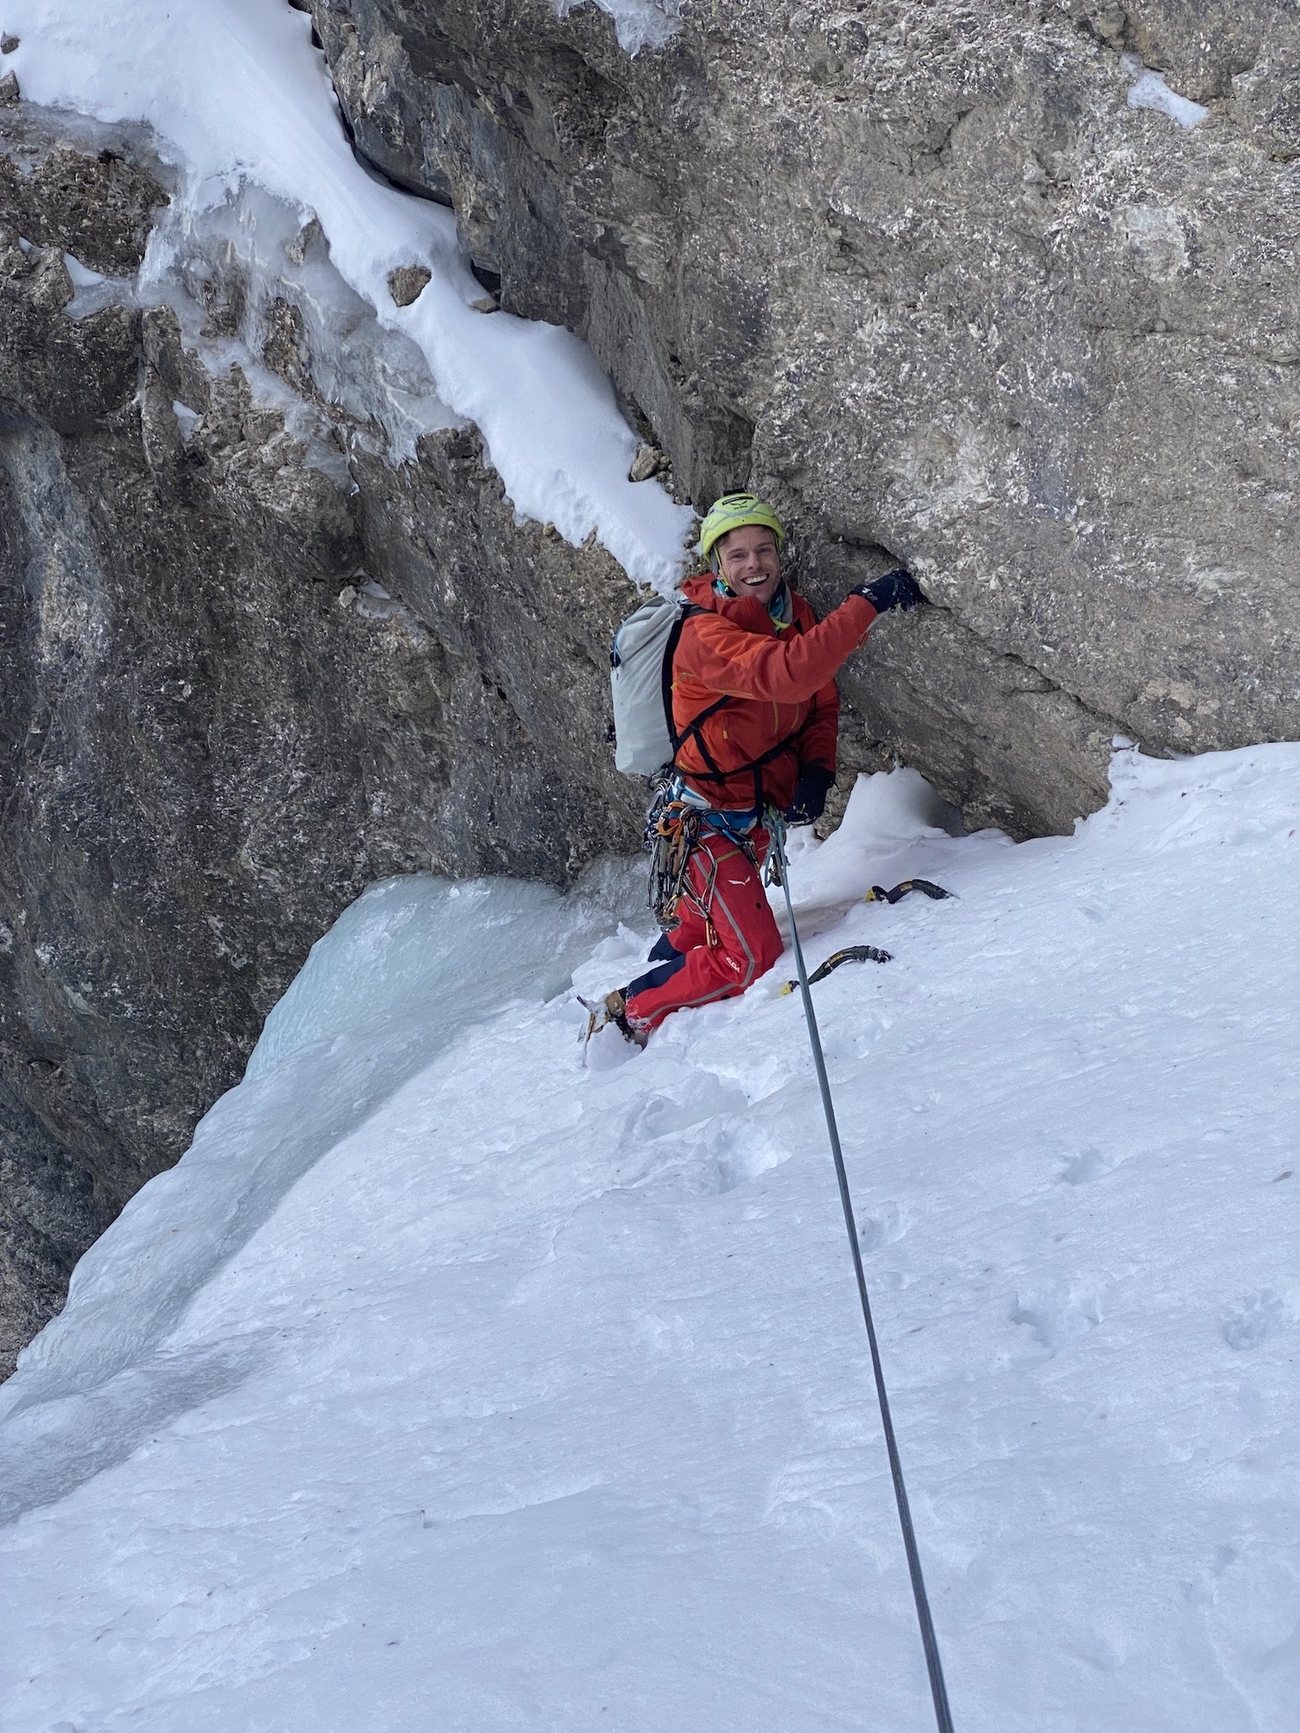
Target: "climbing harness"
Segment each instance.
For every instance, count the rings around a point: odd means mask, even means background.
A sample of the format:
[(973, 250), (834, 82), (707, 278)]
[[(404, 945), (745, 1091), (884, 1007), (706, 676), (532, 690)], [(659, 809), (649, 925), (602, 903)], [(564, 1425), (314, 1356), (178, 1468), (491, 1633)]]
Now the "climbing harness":
[[(773, 809), (769, 821), (775, 867), (770, 880), (783, 886), (808, 1035), (823, 1106), (870, 1352), (890, 1468), (926, 1662), (938, 1733), (954, 1733), (936, 1635), (934, 1630), (893, 1425), (863, 1267), (858, 1236), (829, 1083), (810, 990), (810, 984), (795, 920), (784, 847), (784, 827), (781, 815)], [(913, 889), (928, 886), (928, 881), (909, 881)], [(940, 887), (929, 886), (925, 894), (931, 894)], [(883, 900), (896, 900), (888, 892)]]
[[(714, 944), (712, 916), (713, 893), (719, 862), (708, 850), (698, 850), (702, 829), (706, 828), (723, 835), (745, 854), (757, 872), (762, 870), (753, 842), (747, 832), (754, 822), (750, 817), (743, 827), (727, 822), (727, 814), (716, 812), (685, 797), (680, 783), (670, 778), (661, 782), (650, 804), (643, 833), (643, 843), (652, 858), (647, 901), (662, 931), (670, 932), (680, 924), (680, 908), (683, 903), (698, 913), (705, 926), (708, 944)], [(698, 851), (702, 864), (703, 882), (693, 887), (689, 868)]]
[[(874, 946), (864, 944), (846, 947), (835, 952), (814, 970), (808, 979), (809, 986), (815, 985), (843, 964), (852, 961), (873, 961), (882, 965), (892, 960), (892, 954)], [(790, 995), (799, 985), (799, 981), (795, 979), (786, 982), (781, 988), (778, 996)]]

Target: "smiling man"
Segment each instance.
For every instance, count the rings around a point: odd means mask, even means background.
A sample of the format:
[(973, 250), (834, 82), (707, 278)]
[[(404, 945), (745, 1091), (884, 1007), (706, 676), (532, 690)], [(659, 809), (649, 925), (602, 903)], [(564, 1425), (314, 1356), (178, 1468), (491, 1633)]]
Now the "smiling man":
[(857, 588), (822, 622), (781, 573), (783, 528), (773, 508), (751, 494), (730, 494), (715, 502), (701, 526), (701, 549), (710, 569), (682, 586), (690, 604), (673, 660), (672, 707), (678, 743), (665, 809), (690, 818), (694, 835), (674, 929), (655, 944), (647, 972), (605, 1000), (608, 1016), (639, 1044), (672, 1011), (740, 993), (777, 961), (783, 947), (761, 882), (769, 841), (767, 810), (775, 807), (790, 825), (811, 824), (821, 813), (835, 776), (839, 704), (834, 678), (843, 661), (864, 642), (877, 615), (893, 608), (910, 609), (923, 599), (915, 580), (901, 567)]

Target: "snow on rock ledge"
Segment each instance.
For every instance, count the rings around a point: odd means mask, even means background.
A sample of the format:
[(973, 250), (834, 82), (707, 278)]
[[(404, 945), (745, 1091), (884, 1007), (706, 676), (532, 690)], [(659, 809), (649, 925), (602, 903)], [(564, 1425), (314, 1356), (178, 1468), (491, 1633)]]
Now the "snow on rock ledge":
[[(610, 386), (586, 348), (562, 329), (474, 310), (483, 293), (458, 246), (452, 213), (379, 182), (358, 164), (344, 136), (324, 62), (310, 45), (311, 22), (300, 12), (261, 0), (222, 0), (182, 12), (152, 0), (117, 0), (108, 8), (58, 0), (11, 0), (6, 16), (20, 46), (9, 58), (25, 100), (89, 114), (104, 122), (147, 122), (181, 177), (177, 221), (202, 231), (214, 215), (258, 186), (297, 215), (298, 226), (318, 221), (331, 262), (349, 290), (371, 307), (380, 326), (421, 351), (443, 404), (481, 429), (489, 457), (519, 515), (552, 524), (576, 546), (594, 533), (636, 580), (666, 584), (680, 572), (691, 518), (655, 483), (632, 484), (626, 478), (639, 441), (619, 412)], [(431, 278), (414, 302), (398, 307), (388, 287), (391, 272), (416, 265)], [(448, 424), (434, 404), (422, 430)], [(411, 436), (396, 428), (398, 449), (411, 450)]]

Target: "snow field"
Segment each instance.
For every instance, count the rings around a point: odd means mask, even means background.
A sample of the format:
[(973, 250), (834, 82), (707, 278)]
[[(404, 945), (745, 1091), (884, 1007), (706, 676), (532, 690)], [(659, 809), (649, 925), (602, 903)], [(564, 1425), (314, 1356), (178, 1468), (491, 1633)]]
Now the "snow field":
[[(311, 328), (321, 315), (337, 343), (316, 339), (322, 362), (342, 352), (321, 380), (351, 411), (381, 414), (397, 453), (408, 454), (420, 432), (465, 419), (475, 422), (519, 516), (550, 522), (575, 545), (594, 533), (635, 580), (670, 586), (682, 569), (692, 516), (653, 481), (631, 485), (626, 478), (639, 441), (619, 413), (612, 389), (585, 345), (559, 327), (473, 310), (483, 292), (460, 249), (452, 212), (377, 180), (353, 158), (322, 57), (310, 46), (311, 19), (278, 0), (211, 0), (203, 6), (172, 6), (160, 0), (5, 0), (0, 22), (20, 43), (4, 64), (16, 73), (25, 100), (114, 123), (147, 122), (180, 180), (173, 207), (141, 276), (148, 297), (173, 299), (168, 273), (183, 263), (201, 271), (208, 240), (234, 247), (252, 279), (255, 305), (280, 289), (282, 277)], [(333, 272), (301, 270), (284, 247), (313, 217), (320, 223)], [(432, 278), (412, 305), (397, 307), (388, 288), (388, 273), (405, 264), (427, 266)], [(650, 0), (609, 0), (623, 30), (671, 27)], [(257, 386), (271, 391), (274, 377), (261, 370)]]
[[(325, 941), (272, 1019), (246, 1083), (213, 1109), (180, 1167), (152, 1182), (84, 1261), (69, 1304), (0, 1395), (0, 1451), (56, 1461), (66, 1438), (118, 1432), (99, 1464), (73, 1448), (0, 1539), (0, 1723), (17, 1733), (201, 1730), (618, 1728), (630, 1733), (925, 1729), (932, 1721), (853, 1280), (798, 999), (777, 995), (785, 964), (741, 1000), (677, 1016), (632, 1058), (603, 1040), (581, 1066), (581, 1007), (555, 981), (585, 951), (575, 982), (586, 993), (625, 981), (646, 943), (615, 915), (626, 893), (615, 875), (576, 905), (530, 887), (404, 881), (369, 892)], [(963, 1733), (1283, 1733), (1300, 1686), (1295, 1349), (1300, 1315), (1294, 1046), (1300, 746), (1269, 746), (1172, 764), (1117, 755), (1111, 804), (1067, 839), (952, 838), (929, 826), (923, 786), (911, 772), (862, 780), (837, 836), (791, 849), (811, 964), (845, 942), (883, 943), (894, 962), (845, 968), (814, 989), (955, 1721)], [(223, 1250), (148, 1338), (149, 1291), (178, 1224), (190, 1268), (206, 1210)], [(851, 894), (919, 872), (948, 886), (955, 900), (836, 908)], [(245, 1178), (277, 1173), (247, 1233), (231, 1224)], [(142, 1344), (97, 1361), (93, 1344), (134, 1308)]]

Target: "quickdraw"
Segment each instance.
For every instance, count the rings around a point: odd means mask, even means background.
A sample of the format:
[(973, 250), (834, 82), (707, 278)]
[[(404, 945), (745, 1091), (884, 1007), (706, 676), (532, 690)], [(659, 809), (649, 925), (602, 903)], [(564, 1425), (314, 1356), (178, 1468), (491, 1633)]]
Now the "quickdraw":
[(688, 888), (689, 863), (698, 839), (700, 810), (673, 796), (666, 786), (656, 796), (648, 810), (643, 841), (652, 858), (648, 890), (648, 904), (662, 930), (668, 932), (679, 924), (678, 907)]

